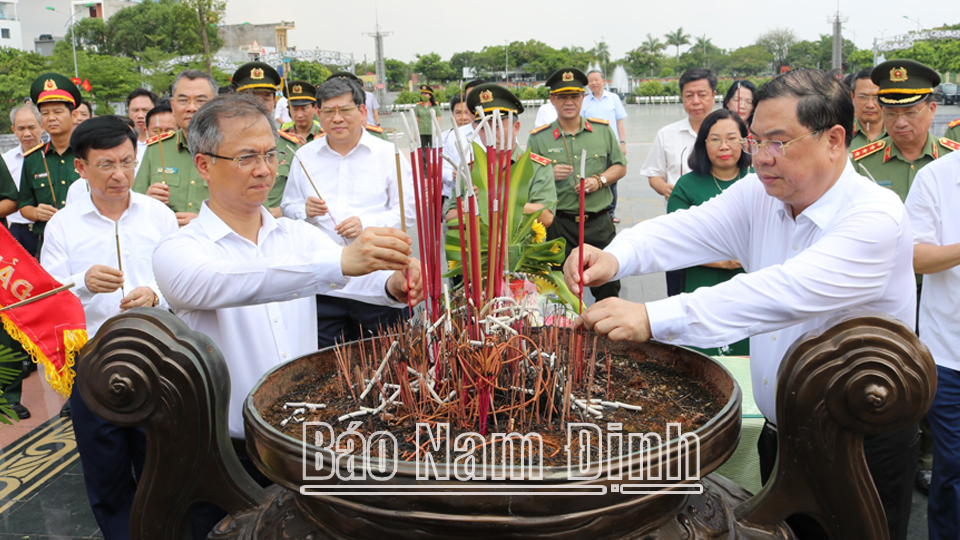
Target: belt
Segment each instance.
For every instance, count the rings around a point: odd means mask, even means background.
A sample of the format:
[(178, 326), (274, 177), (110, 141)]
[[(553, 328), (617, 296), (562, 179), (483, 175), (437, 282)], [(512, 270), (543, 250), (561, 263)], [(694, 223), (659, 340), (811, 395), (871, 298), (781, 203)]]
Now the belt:
[(10, 224), (9, 228), (27, 229), (28, 231), (32, 233), (34, 224), (32, 223), (27, 224), (19, 223), (12, 223), (14, 224)]
[[(579, 214), (569, 213), (561, 211), (557, 211), (555, 215), (559, 218), (578, 223), (580, 222)], [(586, 212), (584, 215), (584, 220), (585, 222), (600, 216), (608, 214), (609, 209), (607, 208), (596, 212)]]

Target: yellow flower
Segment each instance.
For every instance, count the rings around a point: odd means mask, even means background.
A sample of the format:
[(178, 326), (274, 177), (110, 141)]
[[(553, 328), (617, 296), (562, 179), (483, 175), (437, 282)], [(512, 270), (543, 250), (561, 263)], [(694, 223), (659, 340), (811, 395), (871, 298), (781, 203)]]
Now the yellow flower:
[(448, 261), (448, 270), (452, 270), (456, 268), (457, 267), (459, 263), (456, 261)]
[(559, 253), (562, 249), (559, 243), (555, 243), (550, 247), (550, 251), (555, 254)]
[(532, 230), (534, 234), (533, 243), (540, 243), (544, 241), (546, 237), (546, 230), (543, 224), (538, 221), (539, 220), (534, 220), (532, 224)]

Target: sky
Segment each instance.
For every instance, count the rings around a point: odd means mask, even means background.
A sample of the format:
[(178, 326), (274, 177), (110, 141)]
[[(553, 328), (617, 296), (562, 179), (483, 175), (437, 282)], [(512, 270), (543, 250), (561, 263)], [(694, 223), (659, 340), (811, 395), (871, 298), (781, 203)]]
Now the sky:
[[(517, 41), (538, 40), (554, 47), (579, 46), (589, 49), (606, 40), (614, 60), (642, 43), (648, 33), (662, 40), (664, 34), (679, 27), (694, 37), (706, 35), (720, 48), (731, 49), (752, 44), (758, 35), (777, 27), (791, 27), (801, 39), (814, 40), (833, 31), (828, 19), (838, 11), (846, 18), (844, 36), (861, 48), (872, 48), (873, 39), (916, 31), (918, 19), (922, 28), (960, 23), (960, 1), (933, 3), (921, 13), (907, 8), (921, 3), (889, 0), (795, 0), (685, 0), (681, 2), (592, 0), (584, 3), (567, 0), (486, 0), (482, 3), (434, 0), (420, 3), (379, 0), (349, 0), (336, 3), (328, 0), (227, 0), (226, 24), (294, 21), (297, 27), (289, 33), (290, 44), (301, 49), (314, 48), (353, 53), (356, 61), (374, 60), (374, 40), (366, 34), (375, 32), (378, 18), (381, 31), (388, 34), (384, 39), (385, 56), (405, 61), (415, 60), (417, 53), (438, 52), (445, 61), (454, 53)], [(25, 41), (33, 49), (33, 38), (43, 32), (62, 36), (66, 16), (43, 10), (46, 5), (68, 13), (70, 0), (20, 0), (19, 8)]]

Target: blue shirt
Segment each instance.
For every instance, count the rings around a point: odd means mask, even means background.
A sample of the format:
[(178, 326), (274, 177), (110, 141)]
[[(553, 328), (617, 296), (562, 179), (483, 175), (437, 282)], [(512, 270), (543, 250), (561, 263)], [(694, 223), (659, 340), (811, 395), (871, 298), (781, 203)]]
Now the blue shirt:
[(597, 99), (592, 92), (587, 91), (582, 104), (581, 115), (585, 118), (596, 118), (607, 120), (610, 126), (613, 130), (616, 138), (619, 140), (619, 134), (617, 130), (616, 122), (627, 117), (625, 109), (619, 97), (615, 94), (604, 90), (600, 99)]

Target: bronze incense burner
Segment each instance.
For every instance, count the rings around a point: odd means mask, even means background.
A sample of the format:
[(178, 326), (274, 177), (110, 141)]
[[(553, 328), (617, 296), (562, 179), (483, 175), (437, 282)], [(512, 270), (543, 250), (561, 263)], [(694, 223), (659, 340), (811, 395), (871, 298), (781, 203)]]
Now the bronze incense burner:
[[(561, 493), (570, 488), (604, 490), (602, 495), (522, 493), (514, 495), (460, 494), (365, 495), (333, 493), (325, 488), (344, 484), (335, 476), (327, 480), (304, 480), (304, 463), (325, 452), (275, 430), (257, 412), (307, 375), (333, 371), (333, 351), (319, 351), (284, 364), (267, 373), (247, 399), (244, 411), (247, 451), (262, 471), (278, 485), (263, 490), (242, 469), (227, 433), (227, 406), (230, 389), (228, 369), (215, 345), (168, 312), (144, 307), (109, 320), (84, 350), (79, 364), (78, 389), (92, 410), (112, 423), (144, 427), (148, 437), (147, 463), (134, 504), (132, 539), (187, 539), (190, 506), (203, 500), (219, 505), (230, 514), (211, 535), (211, 539), (499, 538), (684, 539), (793, 539), (784, 518), (802, 512), (819, 521), (834, 539), (887, 538), (883, 511), (863, 458), (863, 435), (898, 430), (919, 420), (932, 402), (937, 374), (931, 356), (910, 329), (886, 315), (867, 315), (843, 319), (796, 342), (781, 365), (777, 386), (780, 441), (777, 466), (769, 484), (753, 496), (726, 479), (709, 475), (733, 453), (739, 439), (741, 391), (728, 372), (708, 357), (686, 349), (658, 344), (607, 344), (626, 355), (635, 354), (682, 371), (723, 397), (724, 409), (695, 432), (700, 442), (699, 476), (703, 493), (671, 493), (676, 480), (648, 480), (650, 494), (619, 493), (633, 468), (684, 467), (679, 445), (596, 464), (602, 474), (594, 480), (567, 481), (566, 471), (547, 467), (543, 479), (520, 481), (537, 489)], [(400, 462), (386, 486), (425, 486), (433, 493), (464, 484), (453, 480), (419, 481), (411, 463)], [(303, 486), (319, 487), (322, 494), (302, 494)], [(499, 481), (475, 481), (489, 488)]]

